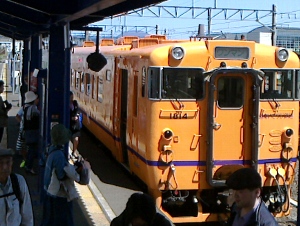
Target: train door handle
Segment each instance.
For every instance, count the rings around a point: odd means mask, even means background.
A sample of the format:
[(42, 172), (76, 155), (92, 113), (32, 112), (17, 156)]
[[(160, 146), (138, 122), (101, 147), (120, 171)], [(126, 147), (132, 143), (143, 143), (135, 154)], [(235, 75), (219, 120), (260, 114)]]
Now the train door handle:
[(217, 123), (214, 123), (213, 125), (213, 129), (218, 130), (221, 128), (221, 124)]

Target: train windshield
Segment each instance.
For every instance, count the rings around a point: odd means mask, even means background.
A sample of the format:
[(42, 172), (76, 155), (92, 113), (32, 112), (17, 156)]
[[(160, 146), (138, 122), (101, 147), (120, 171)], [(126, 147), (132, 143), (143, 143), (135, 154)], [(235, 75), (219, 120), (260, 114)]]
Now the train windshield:
[(204, 78), (202, 69), (190, 68), (163, 68), (162, 72), (161, 95), (161, 99), (199, 99), (203, 98), (204, 94)]
[(295, 75), (295, 71), (293, 70), (262, 70), (265, 74), (263, 78), (263, 82), (261, 87), (261, 91), (260, 98), (263, 99), (292, 99), (297, 98), (296, 96), (298, 92), (296, 88)]

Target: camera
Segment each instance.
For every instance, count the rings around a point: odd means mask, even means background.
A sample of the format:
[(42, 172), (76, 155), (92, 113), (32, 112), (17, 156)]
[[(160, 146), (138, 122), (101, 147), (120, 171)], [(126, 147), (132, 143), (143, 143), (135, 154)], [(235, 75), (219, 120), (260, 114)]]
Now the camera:
[(5, 109), (11, 109), (12, 108), (12, 104), (10, 103), (6, 100), (4, 101)]

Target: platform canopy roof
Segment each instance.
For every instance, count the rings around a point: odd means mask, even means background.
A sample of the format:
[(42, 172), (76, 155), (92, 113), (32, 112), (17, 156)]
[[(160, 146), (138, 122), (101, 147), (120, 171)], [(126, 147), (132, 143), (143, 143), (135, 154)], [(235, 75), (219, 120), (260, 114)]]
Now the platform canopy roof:
[(0, 0), (0, 34), (12, 38), (19, 40), (24, 40), (35, 34), (47, 34), (51, 25), (55, 25), (64, 24), (68, 22), (70, 23), (70, 29), (74, 30), (95, 22), (100, 21), (107, 17), (116, 15), (136, 9), (165, 1), (166, 0)]

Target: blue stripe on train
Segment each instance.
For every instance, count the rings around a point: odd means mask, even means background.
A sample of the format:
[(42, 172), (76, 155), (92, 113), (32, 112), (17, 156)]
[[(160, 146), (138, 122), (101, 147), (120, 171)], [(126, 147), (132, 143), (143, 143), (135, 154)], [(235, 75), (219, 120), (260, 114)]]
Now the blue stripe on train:
[[(146, 164), (150, 166), (164, 166), (169, 165), (165, 163), (160, 161), (156, 161), (148, 160), (146, 159), (133, 149), (131, 147), (127, 146), (128, 150), (133, 154), (135, 155), (142, 161)], [(251, 165), (251, 160), (215, 160), (213, 165)], [(176, 166), (206, 166), (206, 161), (172, 161), (172, 163)], [(100, 124), (92, 118), (89, 119), (91, 120), (100, 127), (115, 140), (119, 142), (120, 142), (120, 138), (114, 135), (106, 128)], [(259, 161), (258, 159), (258, 164), (275, 163), (282, 163), (281, 159), (260, 159)], [(291, 157), (290, 162), (296, 162), (298, 158), (292, 158)], [(87, 116), (86, 112), (81, 109), (80, 110)]]

